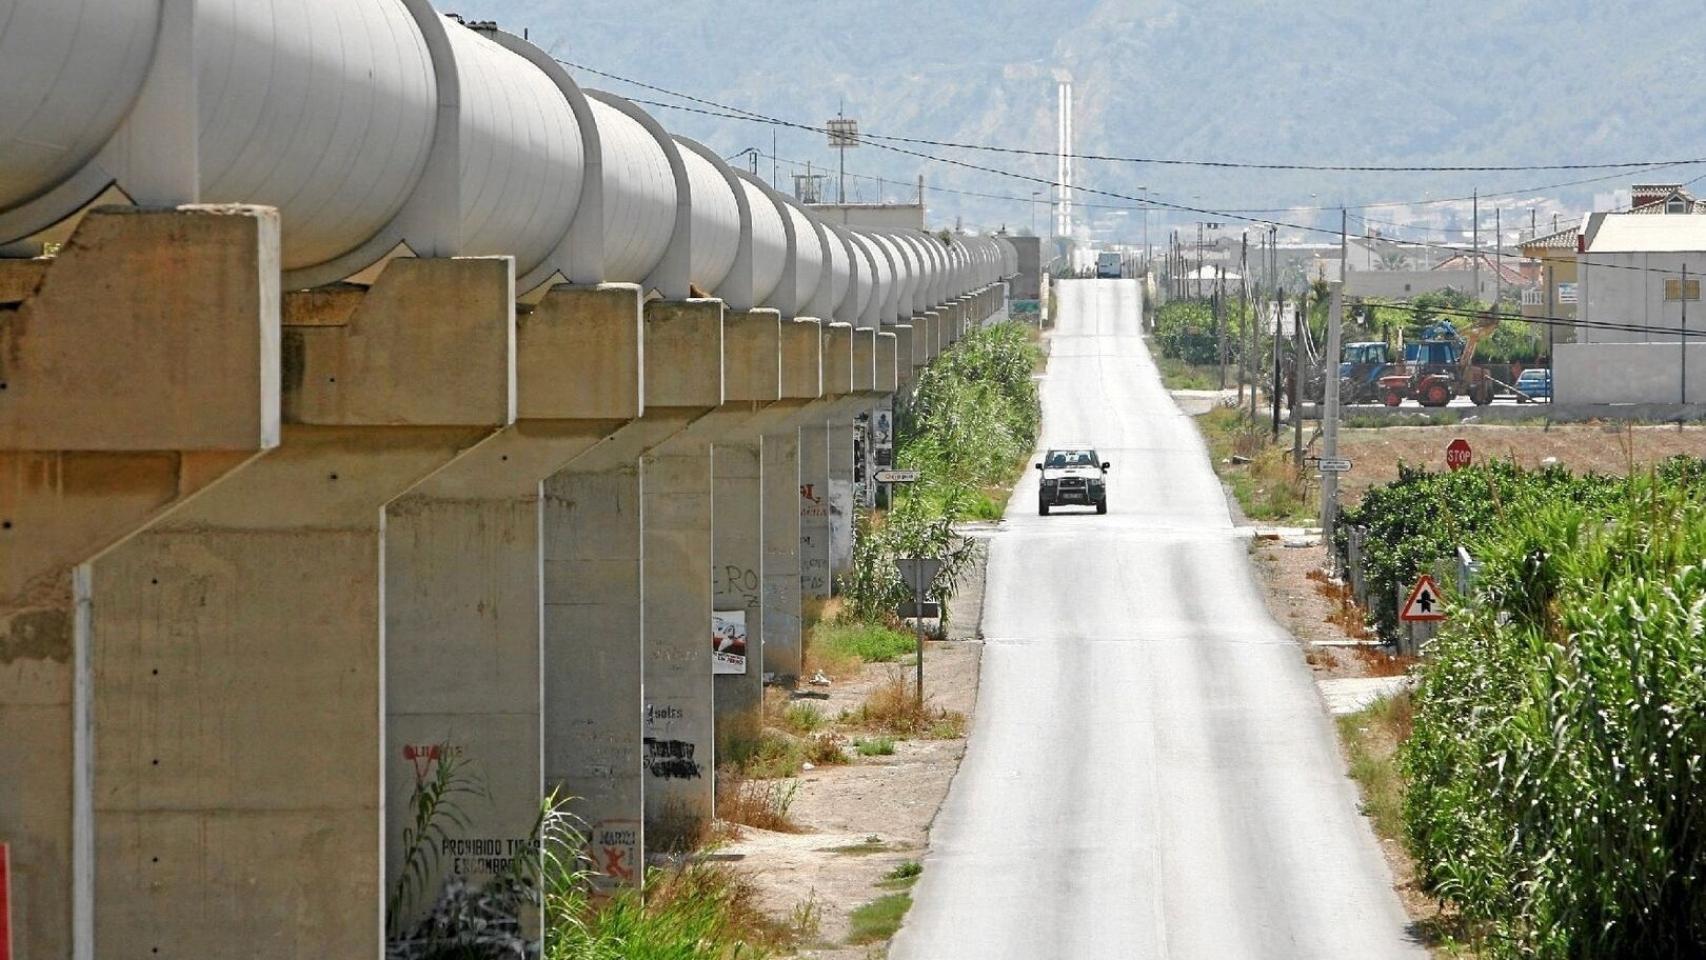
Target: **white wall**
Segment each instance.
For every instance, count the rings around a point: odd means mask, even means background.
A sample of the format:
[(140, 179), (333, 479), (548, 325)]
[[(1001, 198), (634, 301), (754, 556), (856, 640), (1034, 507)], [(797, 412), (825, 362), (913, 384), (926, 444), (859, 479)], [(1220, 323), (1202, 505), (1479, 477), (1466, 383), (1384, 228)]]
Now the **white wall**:
[[(1554, 373), (1555, 402), (1559, 404), (1610, 403), (1676, 403), (1680, 401), (1681, 355), (1684, 348), (1673, 340), (1670, 344), (1649, 343), (1560, 343), (1555, 346)], [(1706, 338), (1700, 343), (1687, 344), (1688, 403), (1706, 403)]]
[[(1582, 256), (1579, 267), (1578, 321), (1621, 323), (1672, 329), (1682, 327), (1682, 302), (1664, 300), (1664, 279), (1680, 279), (1680, 270), (1687, 265), (1691, 281), (1697, 272), (1706, 272), (1706, 251), (1699, 252), (1631, 253), (1596, 252)], [(1618, 343), (1677, 342), (1678, 334), (1672, 332), (1608, 330), (1584, 325), (1578, 329), (1577, 342)], [(1688, 302), (1690, 339), (1706, 339), (1706, 300)]]

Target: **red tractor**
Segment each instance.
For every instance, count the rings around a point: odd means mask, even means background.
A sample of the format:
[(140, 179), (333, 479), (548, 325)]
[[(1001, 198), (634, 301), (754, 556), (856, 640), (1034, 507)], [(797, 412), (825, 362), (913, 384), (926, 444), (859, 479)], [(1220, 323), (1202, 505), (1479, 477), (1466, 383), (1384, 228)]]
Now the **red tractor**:
[(1422, 341), (1406, 346), (1404, 361), (1378, 380), (1382, 402), (1388, 406), (1398, 406), (1407, 398), (1428, 407), (1444, 407), (1457, 396), (1468, 396), (1476, 406), (1490, 405), (1500, 385), (1486, 368), (1472, 364), (1478, 344), (1497, 327), (1498, 319), (1494, 314), (1483, 314), (1464, 337), (1459, 337), (1450, 323), (1442, 322), (1424, 329)]

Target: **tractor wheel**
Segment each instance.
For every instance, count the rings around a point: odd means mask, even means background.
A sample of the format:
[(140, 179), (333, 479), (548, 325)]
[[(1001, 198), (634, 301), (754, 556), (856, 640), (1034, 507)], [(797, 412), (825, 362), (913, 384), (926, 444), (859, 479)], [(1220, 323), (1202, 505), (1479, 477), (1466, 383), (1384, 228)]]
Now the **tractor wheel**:
[(1420, 400), (1422, 405), (1432, 407), (1446, 407), (1452, 398), (1452, 392), (1444, 383), (1436, 381), (1427, 385)]
[(1482, 384), (1474, 388), (1471, 392), (1471, 400), (1477, 406), (1489, 406), (1493, 400), (1493, 391), (1490, 385)]
[(1395, 389), (1387, 389), (1382, 398), (1384, 405), (1388, 407), (1399, 407), (1404, 399), (1402, 393)]

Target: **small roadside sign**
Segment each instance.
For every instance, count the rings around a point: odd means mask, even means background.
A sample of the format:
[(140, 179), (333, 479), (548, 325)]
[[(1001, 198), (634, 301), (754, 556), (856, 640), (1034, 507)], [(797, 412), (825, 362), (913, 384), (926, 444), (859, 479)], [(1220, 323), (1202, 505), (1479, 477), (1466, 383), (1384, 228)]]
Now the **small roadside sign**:
[(873, 476), (876, 483), (913, 483), (918, 481), (922, 475), (916, 470), (885, 469), (876, 471)]
[(926, 592), (940, 572), (942, 561), (934, 558), (901, 558), (896, 560), (901, 579), (921, 597)]
[(1347, 458), (1331, 457), (1318, 458), (1317, 467), (1322, 473), (1348, 473), (1352, 468), (1352, 461)]
[(1471, 465), (1473, 458), (1472, 449), (1468, 441), (1460, 437), (1453, 440), (1448, 446), (1446, 452), (1446, 463), (1450, 470), (1455, 471)]
[(1441, 621), (1446, 619), (1438, 587), (1432, 576), (1428, 574), (1422, 574), (1415, 583), (1399, 613), (1400, 620), (1407, 622), (1418, 622)]

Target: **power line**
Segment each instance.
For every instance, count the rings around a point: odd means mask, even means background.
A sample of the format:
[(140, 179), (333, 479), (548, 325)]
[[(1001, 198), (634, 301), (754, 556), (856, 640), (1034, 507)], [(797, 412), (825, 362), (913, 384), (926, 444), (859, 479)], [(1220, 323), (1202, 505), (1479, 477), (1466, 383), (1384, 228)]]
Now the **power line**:
[[(1112, 191), (1072, 184), (1070, 190), (1123, 200), (1153, 209), (1163, 209), (1266, 226), (1339, 237), (1341, 232), (1326, 228), (1163, 200), (1155, 197), (1137, 197)], [(594, 73), (718, 108), (718, 113), (684, 106), (636, 99), (636, 103), (782, 126), (818, 133), (827, 133), (826, 128), (780, 119), (627, 79), (592, 69)], [(880, 149), (930, 161), (1054, 188), (1062, 186), (1057, 181), (949, 157), (942, 157), (889, 143), (869, 142), (861, 137), (861, 141)], [(1577, 264), (1646, 273), (1674, 275), (1679, 271), (1577, 259)], [(1391, 238), (1384, 241), (1391, 244), (1460, 253), (1455, 247), (1424, 241)], [(569, 61), (560, 60), (564, 65), (589, 70)], [(1672, 162), (1679, 163), (1706, 162), (1701, 160)]]
[[(1706, 162), (1706, 156), (1673, 160), (1646, 160), (1622, 162), (1483, 165), (1402, 165), (1301, 163), (1188, 159), (1074, 153), (1066, 155), (1072, 159), (1166, 166), (1282, 171), (1394, 173), (1517, 172), (1551, 170), (1625, 170), (1638, 167), (1675, 165)], [(751, 118), (800, 128), (826, 134), (826, 128), (794, 123), (703, 98), (696, 97), (571, 61), (558, 59), (559, 63), (585, 72), (688, 101), (737, 112)], [(863, 142), (878, 141), (1006, 154), (1055, 158), (1058, 154), (1052, 151), (932, 139), (863, 133), (857, 138)]]

